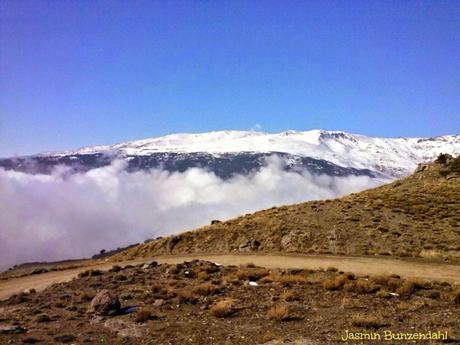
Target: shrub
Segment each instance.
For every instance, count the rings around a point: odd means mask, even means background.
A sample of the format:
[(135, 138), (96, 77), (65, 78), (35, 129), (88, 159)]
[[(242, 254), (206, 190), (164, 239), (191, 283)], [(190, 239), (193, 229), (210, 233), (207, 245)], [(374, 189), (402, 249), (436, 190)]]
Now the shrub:
[(186, 288), (181, 288), (183, 289), (178, 289), (174, 291), (175, 295), (178, 297), (180, 302), (194, 302), (195, 300), (195, 298), (191, 290)]
[(368, 328), (378, 328), (385, 325), (384, 324), (380, 317), (374, 315), (358, 314), (354, 314), (352, 317), (352, 323), (354, 326)]
[(372, 293), (378, 290), (380, 288), (371, 281), (362, 279), (360, 279), (356, 282), (355, 286), (356, 292), (361, 293)]
[(348, 277), (344, 275), (339, 275), (341, 276), (337, 276), (334, 278), (328, 279), (324, 281), (323, 282), (322, 284), (325, 289), (328, 290), (338, 290), (342, 288), (348, 281)]
[(409, 281), (405, 281), (396, 291), (396, 293), (400, 295), (402, 297), (409, 297), (415, 290), (415, 284), (411, 281), (407, 280)]
[(382, 298), (389, 298), (391, 297), (390, 293), (386, 290), (379, 290), (376, 294), (377, 297)]
[(235, 274), (238, 279), (241, 280), (247, 280), (250, 274), (248, 270), (243, 268), (240, 268)]
[(280, 321), (284, 321), (289, 319), (289, 310), (287, 306), (283, 305), (278, 305), (270, 308), (267, 312), (267, 317), (272, 320)]
[(199, 271), (197, 275), (197, 279), (203, 281), (207, 281), (210, 279), (210, 275), (207, 272), (203, 271)]
[(284, 291), (281, 295), (281, 299), (285, 301), (293, 301), (298, 299), (298, 298), (297, 294), (294, 291), (290, 290), (286, 290), (288, 291)]
[(307, 278), (301, 275), (286, 274), (284, 275), (279, 276), (278, 281), (279, 282), (283, 285), (286, 286), (293, 284), (302, 283), (308, 283)]
[(228, 317), (234, 314), (235, 312), (234, 301), (231, 299), (225, 299), (219, 301), (212, 306), (210, 310), (211, 314), (217, 317)]
[(198, 285), (193, 288), (193, 293), (198, 294), (203, 296), (207, 296), (213, 294), (217, 289), (217, 287), (212, 284), (207, 282), (208, 283), (203, 283)]
[(152, 312), (150, 309), (142, 309), (134, 314), (134, 321), (140, 323), (156, 318), (156, 317)]

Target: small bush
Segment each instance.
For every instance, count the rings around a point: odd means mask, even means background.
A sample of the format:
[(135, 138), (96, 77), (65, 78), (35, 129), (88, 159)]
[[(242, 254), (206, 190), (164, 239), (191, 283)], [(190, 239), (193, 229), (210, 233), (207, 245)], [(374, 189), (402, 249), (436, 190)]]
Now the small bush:
[(289, 310), (287, 306), (283, 305), (278, 305), (270, 308), (267, 312), (267, 317), (272, 320), (281, 321), (285, 321), (289, 319)]
[(156, 317), (152, 312), (150, 309), (142, 309), (134, 314), (134, 321), (140, 323), (156, 318)]
[(371, 281), (362, 279), (360, 279), (356, 282), (355, 286), (356, 292), (363, 294), (366, 293), (372, 293), (377, 291), (380, 288)]
[(411, 281), (407, 280), (409, 281), (405, 281), (396, 291), (396, 293), (402, 297), (409, 297), (415, 290), (415, 284)]
[(194, 302), (195, 300), (195, 298), (192, 291), (191, 290), (186, 288), (181, 288), (183, 289), (178, 289), (174, 291), (176, 296), (178, 297), (180, 302), (184, 303), (189, 302)]
[(280, 296), (282, 300), (287, 301), (293, 301), (298, 299), (298, 298), (297, 294), (294, 291), (290, 290), (286, 290), (288, 291), (284, 291)]
[(347, 276), (343, 275), (339, 275), (341, 276), (337, 276), (334, 278), (328, 279), (324, 281), (323, 282), (322, 284), (325, 289), (333, 291), (334, 290), (338, 290), (342, 288), (349, 280)]
[(287, 274), (279, 276), (278, 280), (282, 285), (287, 286), (292, 284), (307, 283), (308, 281), (305, 276), (300, 275)]
[(384, 324), (379, 316), (372, 315), (360, 314), (356, 314), (352, 316), (352, 323), (354, 326), (368, 328), (378, 328), (385, 325)]
[(210, 283), (203, 283), (194, 287), (192, 291), (193, 291), (193, 293), (204, 296), (207, 296), (213, 294), (215, 291), (216, 293), (217, 288), (216, 286)]
[(203, 281), (207, 281), (210, 279), (210, 275), (207, 272), (203, 271), (199, 271), (197, 275), (197, 279)]
[(381, 290), (376, 293), (376, 296), (380, 298), (384, 298), (386, 299), (391, 297), (390, 293), (386, 290)]
[(219, 301), (211, 307), (210, 311), (212, 315), (213, 315), (217, 317), (228, 317), (234, 314), (235, 312), (234, 301), (231, 299), (225, 299)]

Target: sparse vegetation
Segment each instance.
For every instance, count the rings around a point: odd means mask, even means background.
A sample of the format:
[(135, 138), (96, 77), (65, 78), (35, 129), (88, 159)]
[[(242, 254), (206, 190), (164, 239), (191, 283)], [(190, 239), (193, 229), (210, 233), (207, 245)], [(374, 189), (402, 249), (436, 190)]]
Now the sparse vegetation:
[(234, 314), (235, 312), (234, 300), (230, 299), (225, 299), (223, 300), (217, 301), (211, 308), (210, 310), (211, 314), (217, 317), (228, 317)]
[(352, 317), (352, 323), (354, 326), (366, 328), (378, 328), (384, 326), (385, 324), (380, 316), (369, 314), (354, 314)]
[(267, 317), (272, 320), (281, 321), (285, 321), (289, 319), (289, 310), (287, 306), (285, 305), (277, 305), (268, 309), (267, 313)]
[(216, 286), (211, 283), (207, 282), (208, 283), (203, 283), (198, 285), (193, 288), (193, 293), (204, 296), (208, 296), (216, 292), (217, 288)]
[[(22, 293), (0, 303), (2, 324), (11, 322), (22, 327), (17, 334), (0, 334), (0, 344), (14, 338), (16, 344), (27, 343), (26, 339), (38, 339), (43, 343), (56, 343), (55, 338), (73, 329), (79, 329), (71, 343), (98, 343), (115, 344), (119, 342), (136, 344), (145, 342), (164, 343), (182, 343), (185, 338), (187, 344), (196, 345), (204, 344), (202, 334), (213, 338), (213, 343), (223, 345), (229, 342), (245, 345), (260, 344), (278, 337), (295, 338), (309, 333), (313, 340), (321, 344), (334, 344), (328, 334), (316, 331), (319, 325), (333, 325), (342, 329), (375, 329), (381, 327), (398, 328), (402, 319), (406, 328), (417, 327), (428, 328), (435, 324), (443, 328), (451, 327), (458, 313), (460, 291), (457, 285), (391, 276), (366, 277), (324, 269), (313, 270), (291, 269), (278, 269), (270, 270), (257, 267), (216, 266), (202, 261), (192, 261), (176, 265), (161, 264), (151, 271), (135, 266), (118, 271), (108, 271), (96, 276), (89, 275), (68, 282), (51, 286), (45, 290), (34, 293)], [(120, 309), (101, 320), (89, 310), (95, 296), (99, 295), (102, 289), (110, 289), (114, 296), (120, 296)], [(248, 280), (254, 274), (263, 272), (257, 286), (249, 286), (247, 280), (239, 280), (235, 273), (244, 269), (249, 273)], [(412, 292), (406, 296), (395, 296), (396, 289), (407, 286), (412, 287)], [(460, 336), (452, 328), (452, 338)], [(127, 279), (120, 281), (117, 277), (121, 274)], [(329, 284), (334, 284), (334, 289), (329, 290)], [(206, 276), (201, 276), (199, 272), (206, 272)], [(185, 273), (194, 271), (195, 275)]]

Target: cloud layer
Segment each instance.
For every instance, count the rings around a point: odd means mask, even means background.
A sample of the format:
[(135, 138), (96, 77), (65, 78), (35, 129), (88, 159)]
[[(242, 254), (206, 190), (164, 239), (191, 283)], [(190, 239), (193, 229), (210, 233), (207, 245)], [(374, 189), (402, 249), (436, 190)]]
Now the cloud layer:
[(148, 238), (179, 232), (207, 224), (213, 219), (225, 219), (272, 206), (317, 199), (331, 198), (376, 186), (379, 182), (367, 177), (336, 177), (312, 175), (305, 171), (300, 174), (283, 170), (284, 161), (272, 156), (263, 168), (247, 176), (236, 176), (227, 180), (222, 180), (211, 172), (201, 169), (193, 168), (181, 173), (172, 173), (161, 170), (142, 171), (131, 173), (126, 172), (123, 161), (115, 161), (109, 166), (84, 173), (70, 174), (66, 168), (58, 168), (50, 175), (32, 175), (0, 169), (0, 270), (22, 262), (88, 257), (104, 249), (111, 249), (143, 241)]

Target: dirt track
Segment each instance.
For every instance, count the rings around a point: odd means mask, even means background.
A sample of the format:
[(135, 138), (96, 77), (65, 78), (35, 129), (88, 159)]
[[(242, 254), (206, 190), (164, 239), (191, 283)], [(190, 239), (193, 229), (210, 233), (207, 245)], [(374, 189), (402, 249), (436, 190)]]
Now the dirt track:
[[(120, 265), (137, 264), (154, 260), (163, 263), (176, 263), (198, 259), (206, 260), (226, 265), (235, 265), (251, 263), (268, 268), (304, 268), (311, 269), (335, 267), (341, 270), (364, 275), (397, 274), (403, 277), (414, 277), (432, 280), (448, 281), (460, 284), (460, 265), (427, 262), (408, 260), (401, 260), (390, 258), (356, 257), (322, 256), (288, 255), (264, 254), (244, 254), (238, 255), (220, 254), (159, 256), (148, 259), (116, 263)], [(12, 279), (0, 281), (0, 301), (14, 294), (33, 288), (39, 291), (50, 285), (71, 280), (81, 272), (90, 268), (95, 269), (107, 270), (115, 264), (111, 262), (62, 271), (58, 271)]]

